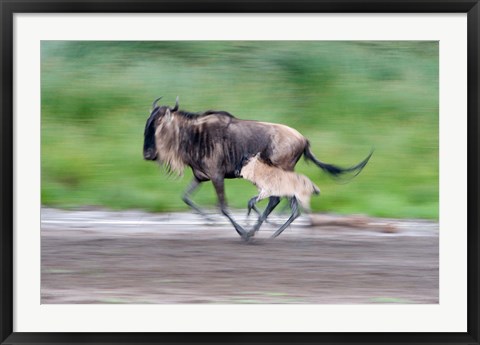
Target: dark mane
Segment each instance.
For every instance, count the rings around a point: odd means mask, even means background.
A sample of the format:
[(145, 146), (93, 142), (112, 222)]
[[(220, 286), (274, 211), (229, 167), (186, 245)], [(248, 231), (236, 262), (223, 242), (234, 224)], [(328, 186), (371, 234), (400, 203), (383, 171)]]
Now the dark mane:
[(175, 113), (185, 118), (189, 119), (193, 119), (204, 116), (213, 115), (219, 115), (234, 118), (234, 116), (226, 111), (222, 111), (208, 110), (204, 112), (200, 112), (194, 113), (181, 110), (180, 110)]
[(231, 114), (225, 111), (221, 111), (209, 110), (200, 115), (204, 116), (209, 115), (216, 114), (233, 118), (234, 116)]

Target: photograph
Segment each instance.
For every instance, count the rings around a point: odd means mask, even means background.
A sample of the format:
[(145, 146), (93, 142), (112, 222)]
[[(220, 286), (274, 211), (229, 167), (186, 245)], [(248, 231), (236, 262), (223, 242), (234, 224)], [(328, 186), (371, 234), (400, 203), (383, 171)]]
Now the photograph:
[(439, 170), (440, 155), (439, 40), (41, 40), (40, 45), (40, 186), (41, 190), (40, 251), (40, 304), (45, 305), (99, 304), (158, 305), (198, 304), (235, 305), (439, 305)]

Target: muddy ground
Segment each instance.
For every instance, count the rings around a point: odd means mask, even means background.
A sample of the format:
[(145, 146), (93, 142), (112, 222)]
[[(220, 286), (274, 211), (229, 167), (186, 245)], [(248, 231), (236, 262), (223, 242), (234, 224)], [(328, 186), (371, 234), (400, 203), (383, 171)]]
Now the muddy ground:
[[(208, 224), (201, 218), (190, 213), (152, 214), (137, 211), (115, 212), (97, 210), (65, 211), (44, 208), (42, 212), (41, 249), (41, 304), (82, 303), (154, 303), (304, 303), (313, 304), (418, 303), (438, 303), (438, 222), (410, 220), (374, 219), (363, 217), (345, 217), (324, 215), (302, 216), (275, 241), (268, 238), (276, 228), (274, 224), (264, 226), (252, 244), (243, 243), (231, 226), (220, 215)], [(241, 224), (253, 223), (242, 214), (234, 214)], [(286, 216), (278, 215), (272, 218), (272, 223), (280, 223)]]

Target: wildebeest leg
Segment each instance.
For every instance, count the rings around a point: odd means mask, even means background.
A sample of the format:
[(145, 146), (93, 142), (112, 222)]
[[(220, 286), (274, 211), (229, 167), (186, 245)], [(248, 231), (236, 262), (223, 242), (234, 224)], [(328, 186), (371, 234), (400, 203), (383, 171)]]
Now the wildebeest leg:
[(187, 205), (209, 221), (213, 221), (210, 217), (195, 204), (190, 198), (191, 194), (199, 187), (201, 182), (197, 179), (194, 177), (190, 184), (186, 189), (183, 194), (182, 199)]
[(221, 211), (230, 221), (239, 235), (245, 240), (248, 240), (249, 237), (247, 232), (232, 218), (228, 212), (224, 192), (224, 180), (223, 175), (222, 177), (212, 178), (212, 182), (214, 186), (218, 199)]
[(260, 216), (252, 230), (249, 231), (249, 236), (254, 236), (254, 235), (260, 228), (262, 224), (267, 218), (269, 215), (275, 208), (280, 202), (280, 197), (275, 196), (271, 196), (270, 198), (269, 196), (269, 202), (262, 215)]
[[(261, 214), (260, 210), (256, 207), (256, 203), (258, 202), (258, 196), (254, 196), (248, 201), (247, 210), (248, 208), (247, 215), (248, 216), (249, 216), (251, 212), (252, 208), (258, 215), (259, 216), (261, 216)], [(272, 223), (267, 219), (265, 219), (266, 224), (267, 223)]]
[(298, 207), (298, 203), (295, 197), (294, 197), (290, 199), (290, 205), (292, 213), (288, 220), (270, 237), (274, 238), (281, 234), (300, 214), (299, 208)]
[(247, 215), (250, 215), (252, 209), (260, 216), (261, 214), (259, 210), (256, 206), (258, 196), (253, 196), (248, 202), (248, 210)]

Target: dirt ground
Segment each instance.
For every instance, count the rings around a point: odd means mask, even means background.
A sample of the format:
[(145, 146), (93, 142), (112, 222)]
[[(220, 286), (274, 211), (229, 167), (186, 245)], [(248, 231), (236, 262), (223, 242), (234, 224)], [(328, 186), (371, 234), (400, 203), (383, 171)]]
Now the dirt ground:
[[(231, 226), (221, 216), (209, 224), (193, 214), (150, 214), (136, 211), (112, 212), (95, 210), (63, 211), (44, 208), (42, 212), (41, 249), (41, 304), (102, 303), (162, 304), (169, 303), (286, 303), (331, 304), (402, 303), (438, 303), (438, 287), (439, 251), (438, 223), (429, 221), (372, 219), (364, 217), (344, 217), (324, 215), (302, 216), (276, 240), (268, 239), (275, 229), (274, 224), (265, 224), (252, 244), (243, 243)], [(248, 221), (243, 214), (234, 214), (242, 225)], [(285, 216), (272, 217), (272, 223), (280, 223)]]

